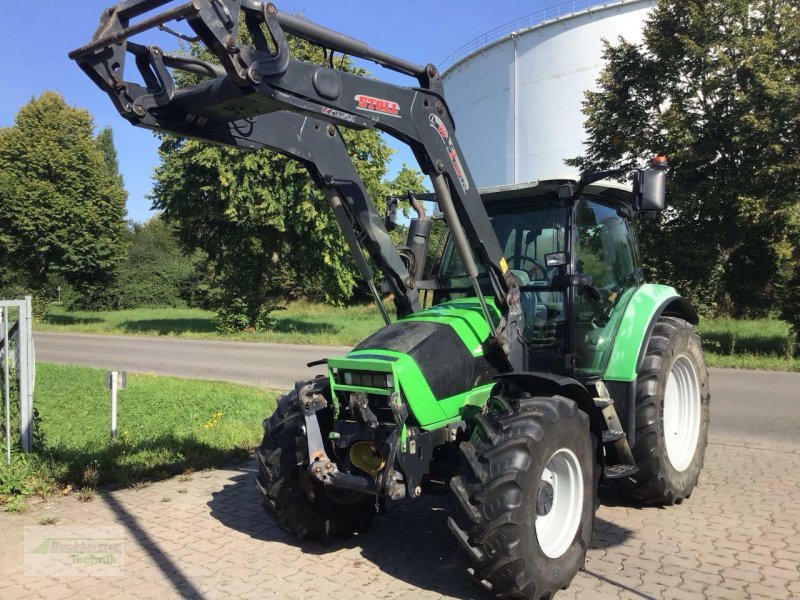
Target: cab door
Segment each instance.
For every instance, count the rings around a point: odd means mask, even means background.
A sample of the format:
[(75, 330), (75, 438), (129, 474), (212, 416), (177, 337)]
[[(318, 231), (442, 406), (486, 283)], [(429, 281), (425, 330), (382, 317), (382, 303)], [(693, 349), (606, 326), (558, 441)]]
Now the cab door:
[(588, 378), (601, 376), (605, 369), (622, 314), (634, 290), (641, 282), (641, 274), (633, 231), (621, 211), (623, 207), (616, 203), (590, 197), (582, 197), (576, 204), (575, 211), (574, 248), (576, 273), (590, 275), (592, 284), (576, 288), (573, 313), (574, 325), (573, 331), (577, 377)]

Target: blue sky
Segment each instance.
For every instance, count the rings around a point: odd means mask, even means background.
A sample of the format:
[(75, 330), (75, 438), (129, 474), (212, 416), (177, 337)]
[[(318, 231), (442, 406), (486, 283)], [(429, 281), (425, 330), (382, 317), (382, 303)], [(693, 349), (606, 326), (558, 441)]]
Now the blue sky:
[[(151, 132), (132, 127), (115, 112), (111, 103), (67, 57), (68, 51), (88, 42), (96, 27), (101, 10), (112, 4), (114, 0), (40, 0), (36, 2), (0, 0), (3, 12), (0, 29), (3, 84), (0, 96), (0, 127), (11, 125), (19, 108), (33, 97), (47, 90), (59, 91), (70, 104), (87, 109), (93, 114), (98, 129), (110, 125), (113, 129), (120, 165), (129, 194), (128, 217), (138, 221), (146, 220), (151, 213), (147, 196), (151, 190), (153, 170), (158, 163), (157, 144)], [(356, 37), (376, 48), (421, 64), (439, 63), (458, 47), (490, 29), (554, 4), (559, 0), (523, 0), (438, 2), (411, 0), (395, 2), (358, 2), (351, 0), (282, 3), (276, 0), (278, 9), (301, 12), (313, 21)], [(389, 140), (391, 146), (400, 151), (394, 158), (391, 171), (398, 169), (403, 161), (414, 165), (413, 157), (402, 144)], [(414, 81), (375, 66), (372, 70), (379, 77), (398, 83), (413, 85)], [(174, 47), (173, 38), (160, 38), (156, 41), (166, 49)]]

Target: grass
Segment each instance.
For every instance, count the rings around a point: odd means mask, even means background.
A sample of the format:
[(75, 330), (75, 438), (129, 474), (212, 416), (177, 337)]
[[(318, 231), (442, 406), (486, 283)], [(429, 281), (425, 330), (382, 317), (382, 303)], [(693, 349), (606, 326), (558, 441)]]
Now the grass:
[(221, 335), (214, 329), (213, 312), (197, 309), (139, 309), (95, 312), (83, 311), (69, 312), (58, 306), (51, 307), (46, 322), (35, 326), (38, 331), (59, 331), (77, 333), (128, 335), (172, 336), (192, 338), (243, 340), (283, 343), (327, 345), (354, 345), (379, 328), (383, 323), (374, 305), (340, 308), (308, 302), (295, 302), (286, 304), (286, 309), (272, 313), (275, 323), (270, 331)]
[[(275, 325), (271, 331), (222, 335), (215, 331), (213, 320), (214, 312), (195, 309), (142, 309), (101, 312), (67, 312), (61, 307), (52, 307), (47, 322), (36, 326), (37, 330), (102, 334), (172, 336), (195, 338), (260, 341), (286, 343), (351, 346), (356, 344), (383, 324), (373, 305), (341, 308), (306, 302), (296, 302), (287, 304), (287, 310), (274, 313)], [(738, 320), (727, 318), (702, 319), (699, 328), (710, 365), (724, 367), (800, 371), (800, 358), (789, 358), (791, 338), (788, 323), (775, 319)]]
[(41, 418), (42, 448), (32, 455), (15, 454), (10, 465), (0, 458), (0, 504), (10, 511), (25, 510), (24, 499), (31, 496), (47, 497), (57, 493), (76, 491), (79, 499), (91, 502), (95, 488), (102, 485), (142, 487), (150, 481), (184, 473), (182, 480), (190, 481), (189, 472), (210, 467), (218, 467), (247, 455), (260, 442), (262, 419), (274, 409), (276, 393), (236, 384), (134, 374), (129, 374), (127, 388), (119, 392), (118, 411), (118, 440), (111, 444), (109, 429), (109, 398), (104, 386), (104, 370), (74, 366), (61, 366), (39, 363), (37, 367), (36, 406)]
[(800, 358), (790, 358), (794, 340), (788, 324), (780, 320), (767, 318), (748, 320), (740, 320), (728, 318), (702, 319), (698, 329), (701, 336), (709, 365), (721, 367), (795, 371), (800, 371)]

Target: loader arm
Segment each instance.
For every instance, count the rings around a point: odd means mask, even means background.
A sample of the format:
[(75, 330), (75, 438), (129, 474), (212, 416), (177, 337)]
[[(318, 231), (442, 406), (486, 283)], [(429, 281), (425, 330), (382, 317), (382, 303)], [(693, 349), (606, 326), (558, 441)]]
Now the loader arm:
[[(457, 141), (439, 76), (434, 65), (420, 66), (372, 49), (362, 42), (278, 10), (273, 4), (249, 0), (194, 0), (146, 18), (141, 16), (167, 4), (169, 0), (126, 0), (104, 12), (92, 41), (69, 55), (109, 95), (120, 113), (134, 125), (242, 148), (269, 147), (299, 159), (310, 168), (314, 180), (332, 195), (346, 198), (347, 211), (367, 250), (389, 279), (401, 315), (418, 309), (415, 285), (394, 249), (387, 248), (388, 236), (351, 164), (335, 125), (356, 129), (378, 128), (410, 146), (423, 172), (430, 176), (438, 202), (497, 345), (504, 350), (511, 368), (523, 368), (525, 351), (519, 333), (522, 316), (517, 283), (510, 271)], [(361, 57), (416, 78), (420, 86), (406, 87), (291, 58), (284, 31), (323, 47)], [(221, 64), (216, 65), (189, 58), (165, 55), (159, 48), (130, 42), (129, 37), (175, 20), (185, 20)], [(499, 324), (493, 321), (478, 281), (479, 271), (475, 258), (482, 266), (503, 316)], [(197, 84), (178, 88), (168, 68), (191, 71), (209, 78)], [(124, 80), (126, 54), (132, 54), (145, 86)], [(252, 46), (239, 43), (240, 16), (254, 41)], [(324, 144), (326, 135), (337, 144)]]

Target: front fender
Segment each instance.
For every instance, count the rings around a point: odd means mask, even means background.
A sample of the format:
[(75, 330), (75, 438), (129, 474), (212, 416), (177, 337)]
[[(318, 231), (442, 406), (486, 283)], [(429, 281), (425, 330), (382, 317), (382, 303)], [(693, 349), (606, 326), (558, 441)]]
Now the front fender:
[(558, 395), (574, 400), (579, 409), (589, 415), (590, 428), (598, 442), (596, 450), (599, 465), (604, 465), (604, 456), (602, 446), (602, 433), (606, 426), (600, 410), (597, 409), (591, 392), (577, 380), (568, 377), (542, 372), (512, 372), (502, 374), (495, 377), (498, 382), (492, 391), (492, 395), (499, 391), (498, 388), (512, 384), (534, 396), (547, 396)]

